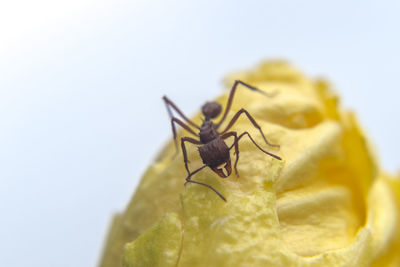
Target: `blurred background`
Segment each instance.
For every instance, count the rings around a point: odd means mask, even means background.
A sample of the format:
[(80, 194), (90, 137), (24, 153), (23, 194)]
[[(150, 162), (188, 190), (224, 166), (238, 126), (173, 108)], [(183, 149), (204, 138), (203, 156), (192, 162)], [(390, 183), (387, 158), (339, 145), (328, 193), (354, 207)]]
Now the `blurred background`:
[(0, 1), (0, 266), (97, 266), (112, 214), (124, 209), (133, 193), (141, 175), (160, 149), (171, 137), (170, 123), (160, 96), (166, 94), (178, 104), (186, 114), (193, 114), (205, 100), (214, 98), (222, 92), (222, 78), (230, 72), (252, 67), (265, 59), (285, 59), (311, 77), (327, 77), (341, 95), (343, 106), (356, 110), (361, 123), (376, 147), (381, 162), (386, 170), (395, 173), (399, 170), (398, 144), (400, 113), (399, 97), (400, 57), (399, 49), (400, 1), (216, 1), (150, 0), (114, 1), (110, 0), (28, 1)]

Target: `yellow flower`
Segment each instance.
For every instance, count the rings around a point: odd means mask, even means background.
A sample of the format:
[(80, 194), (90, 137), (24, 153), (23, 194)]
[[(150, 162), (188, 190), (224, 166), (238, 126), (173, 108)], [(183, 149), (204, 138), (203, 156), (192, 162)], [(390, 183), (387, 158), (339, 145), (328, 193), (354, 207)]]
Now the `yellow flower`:
[[(235, 126), (237, 132), (249, 131), (257, 143), (267, 150), (282, 157), (282, 162), (262, 153), (248, 140), (243, 139), (240, 143), (239, 178), (232, 174), (228, 179), (221, 179), (209, 169), (205, 169), (194, 176), (194, 180), (210, 184), (227, 198), (227, 202), (222, 201), (213, 191), (195, 184), (183, 185), (186, 172), (181, 155), (173, 159), (174, 145), (170, 143), (146, 172), (130, 204), (124, 213), (116, 216), (107, 243), (101, 267), (120, 266), (122, 258), (123, 266), (324, 266), (400, 266), (400, 181), (383, 173), (378, 166), (374, 155), (356, 121), (354, 114), (339, 108), (338, 98), (326, 82), (310, 80), (284, 62), (266, 62), (254, 70), (233, 75), (226, 81), (230, 87), (236, 78), (247, 82), (266, 92), (279, 92), (276, 96), (269, 98), (239, 87), (229, 117), (242, 108), (246, 108), (261, 126), (269, 142), (280, 144), (280, 149), (267, 147), (258, 132), (246, 118), (240, 118)], [(188, 152), (192, 169), (202, 164), (194, 145)], [(216, 100), (225, 106), (229, 91)], [(200, 122), (200, 114), (193, 119)]]

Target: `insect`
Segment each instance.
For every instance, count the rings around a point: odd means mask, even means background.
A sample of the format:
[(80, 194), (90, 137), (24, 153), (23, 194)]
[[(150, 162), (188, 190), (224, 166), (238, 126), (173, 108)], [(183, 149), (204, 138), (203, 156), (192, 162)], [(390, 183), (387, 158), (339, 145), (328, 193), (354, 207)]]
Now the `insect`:
[[(178, 107), (169, 99), (165, 95), (163, 98), (169, 115), (171, 120), (171, 124), (176, 151), (178, 154), (178, 147), (176, 129), (176, 123), (198, 139), (187, 137), (181, 137), (181, 146), (185, 167), (188, 173), (185, 184), (189, 183), (193, 183), (205, 186), (212, 190), (222, 199), (226, 202), (226, 198), (223, 195), (210, 185), (197, 181), (191, 179), (193, 175), (208, 166), (212, 170), (222, 178), (226, 178), (231, 174), (232, 170), (230, 155), (230, 150), (234, 147), (236, 157), (234, 165), (234, 169), (237, 176), (239, 176), (237, 169), (237, 165), (239, 158), (239, 147), (238, 143), (241, 138), (247, 135), (256, 147), (263, 152), (279, 160), (282, 159), (278, 156), (266, 151), (258, 145), (247, 131), (244, 132), (239, 135), (234, 131), (229, 131), (242, 114), (246, 115), (254, 127), (258, 129), (266, 144), (273, 147), (279, 147), (279, 145), (269, 143), (266, 138), (261, 128), (250, 114), (243, 108), (236, 113), (225, 128), (221, 132), (219, 128), (225, 120), (232, 104), (235, 92), (239, 85), (243, 85), (244, 87), (270, 97), (273, 95), (264, 92), (259, 89), (237, 79), (233, 85), (230, 92), (225, 110), (220, 120), (216, 123), (212, 121), (221, 114), (222, 108), (220, 104), (216, 102), (206, 102), (201, 109), (204, 116), (203, 122), (200, 126), (195, 123), (186, 117)], [(204, 165), (201, 167), (191, 172), (189, 169), (186, 146), (186, 142), (197, 145), (199, 153)], [(234, 138), (233, 144), (229, 147), (224, 141), (230, 137)], [(176, 111), (185, 122), (173, 116), (171, 108)], [(196, 129), (198, 133), (194, 130), (192, 128)]]

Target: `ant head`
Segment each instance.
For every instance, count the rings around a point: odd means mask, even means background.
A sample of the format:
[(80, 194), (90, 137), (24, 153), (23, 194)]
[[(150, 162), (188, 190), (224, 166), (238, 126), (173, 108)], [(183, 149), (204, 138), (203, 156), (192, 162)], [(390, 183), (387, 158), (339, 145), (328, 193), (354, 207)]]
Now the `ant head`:
[(202, 112), (206, 118), (211, 119), (213, 119), (217, 117), (221, 112), (222, 108), (220, 104), (216, 102), (206, 102), (202, 107)]
[(227, 178), (231, 173), (232, 172), (231, 163), (230, 159), (227, 160), (227, 161), (215, 167), (211, 167), (211, 169), (221, 177), (223, 178)]

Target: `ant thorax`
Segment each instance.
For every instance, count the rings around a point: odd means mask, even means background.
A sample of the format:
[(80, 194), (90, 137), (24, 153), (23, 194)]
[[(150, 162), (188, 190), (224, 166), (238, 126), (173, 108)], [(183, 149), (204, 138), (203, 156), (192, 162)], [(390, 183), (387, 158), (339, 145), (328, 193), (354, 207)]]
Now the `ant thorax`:
[(219, 137), (219, 135), (215, 128), (215, 124), (212, 121), (208, 120), (204, 120), (200, 128), (200, 134), (199, 132), (200, 140), (203, 144), (204, 144), (208, 143), (213, 140), (214, 140)]

